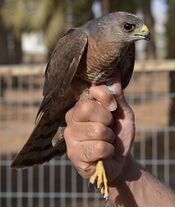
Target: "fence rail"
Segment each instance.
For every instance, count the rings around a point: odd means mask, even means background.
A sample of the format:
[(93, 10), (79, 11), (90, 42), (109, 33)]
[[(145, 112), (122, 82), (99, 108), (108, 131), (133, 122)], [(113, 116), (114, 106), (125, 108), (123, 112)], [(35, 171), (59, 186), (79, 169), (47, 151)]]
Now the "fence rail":
[[(18, 171), (10, 169), (10, 164), (14, 156), (24, 143), (28, 137), (33, 127), (35, 117), (42, 94), (43, 76), (46, 64), (40, 65), (26, 65), (0, 66), (0, 92), (4, 83), (4, 92), (0, 99), (0, 207), (41, 207), (45, 206), (54, 207), (58, 206), (62, 207), (69, 206), (73, 207), (84, 206), (96, 207), (102, 204), (99, 194), (87, 191), (87, 181), (83, 180), (75, 171), (65, 156), (60, 159), (54, 159), (44, 165), (38, 166), (22, 171)], [(170, 113), (170, 109), (175, 98), (175, 91), (171, 91), (170, 84), (171, 73), (175, 72), (175, 60), (162, 60), (156, 61), (136, 62), (135, 69), (131, 82), (125, 93), (130, 104), (135, 112), (136, 120), (136, 137), (134, 146), (132, 150), (134, 156), (151, 172), (175, 190), (175, 126), (170, 121), (170, 116), (175, 118), (175, 112)]]
[[(21, 65), (1, 65), (0, 68), (0, 76), (9, 76), (7, 75), (15, 76), (34, 75), (39, 75), (44, 73), (46, 66), (46, 64), (25, 64)], [(175, 71), (175, 60), (150, 60), (146, 61), (136, 61), (134, 71), (137, 72), (143, 72), (164, 71)]]

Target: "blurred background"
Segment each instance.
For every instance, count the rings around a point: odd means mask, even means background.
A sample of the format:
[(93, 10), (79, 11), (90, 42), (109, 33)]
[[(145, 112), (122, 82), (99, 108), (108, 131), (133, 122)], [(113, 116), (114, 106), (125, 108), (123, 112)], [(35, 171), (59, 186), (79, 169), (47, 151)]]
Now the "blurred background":
[(32, 168), (18, 171), (10, 168), (11, 161), (26, 141), (34, 125), (35, 116), (42, 96), (43, 76), (47, 60), (51, 53), (58, 38), (69, 28), (78, 26), (93, 18), (106, 14), (112, 11), (122, 10), (134, 13), (143, 18), (145, 22), (149, 27), (153, 36), (152, 40), (148, 43), (142, 42), (137, 43), (136, 47), (137, 51), (136, 55), (137, 59), (134, 74), (130, 85), (125, 92), (128, 100), (134, 110), (136, 117), (136, 137), (135, 144), (132, 150), (135, 157), (152, 173), (174, 190), (175, 190), (175, 59), (175, 8), (175, 0), (80, 0), (0, 0), (0, 207), (41, 207), (70, 206), (74, 207), (81, 206), (85, 207), (90, 206), (105, 206), (98, 193), (89, 192), (87, 186), (87, 181), (81, 179), (72, 167), (66, 156), (60, 159), (55, 159), (41, 166), (36, 166)]

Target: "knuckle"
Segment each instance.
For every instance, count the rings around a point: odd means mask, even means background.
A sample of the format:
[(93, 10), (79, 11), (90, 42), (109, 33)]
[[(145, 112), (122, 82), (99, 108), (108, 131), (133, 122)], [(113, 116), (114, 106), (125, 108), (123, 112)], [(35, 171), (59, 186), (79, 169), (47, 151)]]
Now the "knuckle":
[(84, 132), (85, 136), (91, 138), (95, 138), (95, 124), (94, 124), (90, 122), (86, 128)]
[(87, 163), (82, 163), (81, 166), (80, 166), (76, 168), (78, 172), (83, 178), (88, 179), (89, 178), (94, 174), (95, 170), (95, 165)]
[(92, 138), (95, 139), (101, 139), (99, 138), (103, 139), (105, 135), (106, 129), (106, 128), (103, 124), (99, 123), (94, 123), (90, 122), (84, 133), (85, 133), (86, 137)]
[(88, 127), (86, 127), (86, 130), (84, 132), (85, 136), (95, 140), (103, 140), (108, 142), (113, 143), (114, 139), (115, 139), (115, 135), (112, 130), (113, 129), (111, 129), (100, 123), (89, 123)]
[(82, 150), (83, 148), (82, 152), (82, 156), (81, 154), (82, 161), (87, 162), (89, 162), (90, 157), (92, 157), (92, 153), (94, 153), (94, 146), (92, 145), (86, 146), (82, 145)]
[(82, 113), (86, 114), (90, 113), (88, 112), (91, 111), (93, 108), (92, 102), (89, 100), (85, 100), (87, 101), (82, 101), (81, 106), (80, 104), (80, 109), (79, 109)]
[(114, 96), (105, 90), (101, 90), (99, 93), (99, 95), (100, 99), (104, 101), (106, 104), (110, 104), (114, 99)]
[(81, 170), (86, 172), (89, 171), (91, 166), (87, 163), (83, 163), (81, 166)]
[(102, 100), (105, 99), (106, 101), (106, 98), (110, 95), (104, 90), (99, 90), (98, 95)]
[(81, 102), (80, 100), (76, 106), (76, 110), (78, 114), (82, 117), (84, 117), (88, 115), (93, 111), (93, 105), (92, 101), (88, 100), (82, 100)]

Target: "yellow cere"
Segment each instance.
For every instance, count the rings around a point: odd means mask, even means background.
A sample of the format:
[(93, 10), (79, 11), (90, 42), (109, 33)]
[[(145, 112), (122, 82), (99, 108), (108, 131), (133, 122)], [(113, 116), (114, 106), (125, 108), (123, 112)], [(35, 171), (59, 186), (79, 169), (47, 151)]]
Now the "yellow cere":
[(144, 33), (149, 32), (149, 31), (148, 27), (144, 24), (141, 29), (142, 32)]

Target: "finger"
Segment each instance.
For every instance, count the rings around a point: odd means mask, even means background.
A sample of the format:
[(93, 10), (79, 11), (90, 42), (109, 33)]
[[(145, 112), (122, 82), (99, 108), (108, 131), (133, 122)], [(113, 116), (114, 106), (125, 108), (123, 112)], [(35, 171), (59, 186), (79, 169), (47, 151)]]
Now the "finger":
[(117, 111), (113, 113), (114, 117), (114, 121), (116, 126), (117, 127), (113, 128), (114, 132), (118, 138), (117, 140), (116, 138), (116, 152), (124, 157), (128, 154), (132, 146), (135, 135), (135, 123), (134, 114), (132, 110), (125, 100), (124, 95), (120, 95), (122, 96), (117, 97), (118, 106)]
[(109, 82), (108, 82), (107, 86), (108, 84), (108, 88), (115, 97), (117, 97), (121, 95), (122, 95), (123, 91), (122, 92), (121, 79), (120, 74), (116, 74), (116, 76)]
[[(77, 141), (82, 141), (99, 140), (111, 143), (114, 143), (115, 139), (115, 135), (111, 128), (105, 126), (104, 124), (96, 122), (83, 122), (79, 123), (75, 123), (70, 126), (67, 126), (64, 132), (64, 136), (66, 137), (75, 137), (73, 138)], [(72, 139), (71, 138), (67, 141), (72, 141)]]
[(79, 100), (75, 105), (73, 109), (72, 116), (72, 120), (76, 122), (98, 122), (102, 123), (107, 126), (109, 126), (111, 125), (113, 121), (113, 117), (111, 113), (106, 109), (102, 106), (99, 105), (96, 101), (92, 100)]
[(72, 163), (79, 173), (81, 175), (86, 178), (89, 178), (95, 171), (96, 162), (101, 159), (104, 159), (108, 157), (112, 157), (114, 153), (114, 149), (113, 145), (107, 143), (102, 141), (93, 141), (77, 142), (73, 141), (75, 142), (71, 142), (71, 144), (68, 142), (66, 142), (67, 146), (67, 154)]
[(73, 165), (77, 171), (83, 178), (88, 179), (95, 173), (96, 166), (96, 162), (92, 163), (82, 162), (80, 161), (79, 163), (75, 162), (72, 162)]
[(92, 86), (89, 90), (90, 96), (92, 97), (101, 103), (107, 110), (111, 111), (115, 111), (117, 107), (117, 103), (113, 95), (106, 85), (100, 85), (98, 86)]
[[(81, 160), (79, 155), (82, 154), (82, 149), (80, 144), (76, 142), (72, 143), (71, 144), (70, 146), (69, 143), (66, 142), (67, 146), (67, 155), (70, 160), (75, 168), (78, 172), (83, 178), (89, 178), (94, 174), (96, 165), (96, 162), (85, 162)], [(75, 147), (72, 147), (73, 146)]]
[[(75, 168), (76, 168), (78, 172), (83, 178), (88, 179), (95, 173), (96, 166), (94, 165), (90, 165), (87, 163), (83, 163), (83, 167), (84, 166), (86, 167), (81, 168), (75, 166)], [(84, 168), (88, 169), (86, 170), (84, 170)]]
[(128, 104), (126, 101), (125, 96), (124, 98), (124, 94), (121, 95), (117, 97), (116, 98), (118, 105), (118, 113), (120, 113), (123, 117), (124, 119), (124, 117), (128, 120), (133, 120), (134, 122), (134, 114), (132, 109)]
[(76, 142), (75, 140), (72, 142), (66, 142), (67, 146), (67, 154), (70, 160), (77, 163), (82, 162), (92, 163), (97, 161), (101, 159), (106, 159), (104, 158), (111, 157), (114, 153), (114, 151), (115, 149), (113, 145), (103, 141), (88, 141)]
[(81, 142), (81, 149), (82, 149), (80, 154), (79, 154), (81, 161), (86, 162), (93, 162), (110, 157), (114, 154), (115, 149), (113, 145), (103, 141), (85, 141)]

